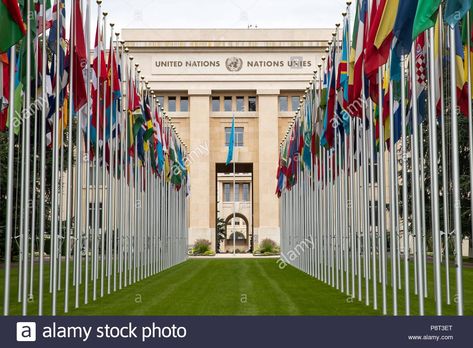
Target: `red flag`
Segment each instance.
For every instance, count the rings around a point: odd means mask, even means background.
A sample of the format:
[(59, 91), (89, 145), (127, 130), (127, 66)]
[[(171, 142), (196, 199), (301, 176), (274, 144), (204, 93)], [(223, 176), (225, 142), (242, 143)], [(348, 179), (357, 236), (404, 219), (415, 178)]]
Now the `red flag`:
[(74, 92), (73, 94), (74, 110), (76, 112), (87, 103), (87, 94), (85, 81), (87, 80), (86, 76), (87, 72), (87, 61), (85, 39), (82, 21), (82, 16), (80, 6), (80, 1), (75, 0), (75, 9), (73, 21), (74, 33), (73, 64), (73, 88)]
[(0, 54), (0, 131), (5, 131), (7, 123), (8, 115), (8, 108), (10, 96), (10, 82), (9, 84), (10, 76), (10, 70), (8, 62), (8, 58), (7, 54)]

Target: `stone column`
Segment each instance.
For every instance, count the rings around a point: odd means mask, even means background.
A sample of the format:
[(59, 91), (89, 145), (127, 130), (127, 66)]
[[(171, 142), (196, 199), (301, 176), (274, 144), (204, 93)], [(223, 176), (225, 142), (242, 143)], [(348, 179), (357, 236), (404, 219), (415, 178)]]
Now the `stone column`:
[(278, 98), (280, 91), (271, 89), (272, 90), (257, 90), (258, 98), (258, 113), (259, 117), (258, 122), (259, 135), (258, 140), (259, 156), (258, 181), (259, 185), (257, 194), (258, 196), (259, 212), (258, 243), (265, 238), (269, 238), (280, 244), (279, 209), (278, 199), (274, 192), (276, 187), (276, 176), (278, 157)]
[[(209, 154), (198, 155), (198, 159), (195, 155), (190, 166), (190, 176), (191, 192), (189, 208), (189, 244), (193, 245), (196, 239), (206, 239), (210, 241), (214, 239), (211, 235), (210, 224), (210, 173)], [(206, 144), (206, 149), (210, 144), (210, 90), (189, 90), (189, 100), (190, 104), (189, 123), (190, 147), (189, 151), (192, 153), (201, 153), (202, 145)]]

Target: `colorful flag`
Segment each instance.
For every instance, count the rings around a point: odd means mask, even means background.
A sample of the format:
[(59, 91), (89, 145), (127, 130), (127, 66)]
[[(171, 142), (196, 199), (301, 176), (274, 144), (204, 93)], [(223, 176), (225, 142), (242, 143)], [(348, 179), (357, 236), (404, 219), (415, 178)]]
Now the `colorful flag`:
[(447, 0), (445, 7), (444, 19), (446, 23), (453, 27), (460, 21), (471, 8), (471, 0)]
[(5, 131), (7, 127), (8, 111), (9, 102), (10, 98), (10, 71), (8, 55), (5, 53), (0, 53), (0, 132)]
[(436, 21), (439, 8), (441, 0), (419, 0), (415, 16), (413, 25), (412, 40), (414, 40), (418, 37), (420, 33), (434, 26)]
[(5, 52), (11, 47), (20, 41), (21, 38), (26, 35), (26, 27), (23, 21), (19, 6), (18, 0), (0, 0), (0, 21), (1, 25), (0, 36), (0, 53)]
[(350, 54), (349, 75), (349, 106), (347, 109), (351, 116), (362, 117), (362, 102), (361, 97), (362, 93), (363, 77), (364, 44), (365, 42), (365, 24), (367, 19), (368, 7), (367, 0), (358, 0), (357, 5), (353, 32), (352, 45)]
[(396, 18), (396, 14), (399, 6), (399, 0), (381, 0), (379, 3), (373, 20), (370, 24), (366, 50), (365, 69), (365, 74), (370, 75), (376, 72), (378, 68), (386, 63), (389, 57), (390, 50), (393, 37), (393, 30)]
[(464, 59), (464, 55), (459, 25), (457, 24), (454, 29), (455, 29), (455, 67), (456, 75), (457, 97), (457, 104), (459, 108), (463, 115), (468, 116), (468, 87), (467, 74), (465, 74)]
[(73, 79), (73, 101), (74, 111), (77, 112), (87, 103), (87, 94), (85, 81), (87, 81), (87, 64), (88, 66), (84, 33), (82, 21), (82, 16), (79, 1), (75, 1), (75, 5), (73, 23), (74, 44), (73, 51), (73, 69), (72, 73)]
[(233, 114), (231, 130), (229, 141), (228, 150), (227, 156), (226, 165), (228, 165), (232, 162), (233, 158), (234, 147), (235, 127), (235, 117)]
[(413, 36), (412, 32), (415, 16), (419, 0), (399, 0), (399, 6), (397, 11), (396, 20), (393, 29), (393, 33), (396, 38), (394, 45), (394, 52), (398, 55), (404, 55), (409, 54), (412, 48)]

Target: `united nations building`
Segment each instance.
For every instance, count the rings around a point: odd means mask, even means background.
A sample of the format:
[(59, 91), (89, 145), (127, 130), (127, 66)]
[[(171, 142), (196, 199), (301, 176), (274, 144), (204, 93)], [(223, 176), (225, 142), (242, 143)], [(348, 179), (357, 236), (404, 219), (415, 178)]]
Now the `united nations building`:
[[(279, 202), (275, 194), (279, 144), (299, 104), (300, 97), (312, 78), (333, 31), (326, 29), (202, 29), (197, 30), (177, 29), (124, 29), (121, 36), (144, 76), (175, 126), (183, 141), (188, 147), (190, 159), (191, 193), (189, 203), (189, 245), (200, 239), (210, 240), (214, 249), (221, 251), (232, 251), (235, 236), (237, 252), (248, 252), (263, 239), (268, 238), (280, 244)], [(233, 115), (235, 119), (235, 178), (233, 174), (233, 165), (225, 165)], [(225, 224), (225, 238), (217, 243), (217, 227), (220, 222)]]

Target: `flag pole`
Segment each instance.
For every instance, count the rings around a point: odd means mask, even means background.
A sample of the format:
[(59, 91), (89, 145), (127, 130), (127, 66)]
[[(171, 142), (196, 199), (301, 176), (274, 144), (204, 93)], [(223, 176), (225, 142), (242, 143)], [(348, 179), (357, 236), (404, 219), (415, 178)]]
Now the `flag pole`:
[[(233, 215), (232, 223), (233, 241), (233, 251), (234, 257), (236, 254), (236, 234), (235, 229), (236, 207), (236, 170), (235, 159), (232, 158), (233, 162)], [(233, 138), (232, 149), (232, 156), (233, 154), (233, 150), (235, 147), (235, 127), (234, 123), (235, 119), (235, 117), (233, 114), (232, 134)]]
[[(100, 121), (100, 87), (101, 65), (101, 21), (102, 14), (101, 11), (101, 6), (102, 0), (97, 0), (98, 7), (97, 12), (97, 43), (96, 52), (97, 56), (96, 97), (97, 102), (95, 113), (96, 111), (95, 151), (94, 156), (95, 163), (94, 174), (95, 183), (94, 187), (95, 191), (94, 208), (94, 225), (93, 248), (93, 301), (97, 300), (97, 289), (98, 267), (98, 245), (99, 223), (99, 162), (100, 152), (99, 143)], [(101, 210), (103, 215), (103, 205)]]
[(459, 316), (463, 316), (463, 285), (462, 262), (462, 246), (461, 209), (460, 202), (461, 202), (459, 182), (460, 173), (459, 173), (458, 142), (459, 144), (458, 135), (457, 106), (456, 93), (456, 85), (455, 46), (455, 27), (449, 27), (450, 41), (450, 69), (451, 105), (452, 149), (452, 163), (453, 169), (452, 180), (453, 184), (454, 220), (455, 246), (456, 255), (455, 259), (456, 267), (456, 291), (457, 313)]
[(446, 125), (445, 108), (445, 103), (443, 91), (443, 86), (444, 82), (443, 75), (443, 62), (442, 58), (444, 53), (444, 37), (445, 39), (442, 11), (442, 6), (440, 6), (438, 19), (439, 23), (439, 48), (438, 48), (440, 57), (439, 62), (440, 84), (440, 112), (441, 140), (442, 144), (441, 149), (442, 165), (442, 188), (444, 228), (445, 267), (445, 284), (447, 305), (451, 304), (450, 289), (449, 242), (450, 227), (449, 200), (448, 170), (447, 163)]
[(86, 178), (86, 196), (85, 201), (86, 205), (85, 228), (85, 244), (84, 248), (85, 252), (84, 291), (84, 304), (88, 304), (89, 290), (89, 248), (91, 225), (93, 226), (91, 219), (91, 200), (90, 196), (91, 192), (91, 184), (90, 179), (91, 173), (91, 169), (96, 169), (92, 166), (91, 168), (91, 161), (90, 157), (91, 153), (91, 136), (90, 119), (93, 112), (91, 105), (91, 88), (90, 77), (91, 73), (90, 44), (90, 29), (91, 7), (90, 0), (87, 0), (85, 27), (86, 51), (87, 62), (86, 73), (87, 76), (86, 81), (87, 104), (86, 105), (86, 130), (87, 134), (86, 143), (86, 158), (85, 162)]
[(394, 138), (394, 130), (395, 124), (393, 108), (394, 100), (393, 90), (394, 84), (391, 78), (389, 85), (389, 104), (390, 126), (390, 194), (390, 207), (389, 211), (390, 219), (390, 245), (391, 267), (392, 295), (393, 315), (398, 316), (397, 280), (398, 282), (397, 273), (397, 242), (396, 229), (397, 223), (396, 208), (398, 203), (396, 185), (397, 175), (396, 164), (397, 166), (396, 155), (396, 144)]
[[(420, 187), (417, 185), (412, 185), (414, 193), (413, 197), (414, 201), (413, 209), (415, 217), (416, 256), (417, 264), (417, 270), (416, 274), (417, 284), (417, 288), (419, 303), (419, 315), (424, 316), (424, 296), (423, 275), (422, 262), (423, 264), (422, 247), (422, 227), (421, 216)], [(417, 184), (420, 180), (419, 173), (419, 132), (418, 115), (416, 95), (417, 95), (416, 76), (416, 42), (414, 41), (412, 45), (410, 70), (411, 68), (412, 92), (412, 96), (413, 100), (412, 105), (412, 124), (413, 134), (412, 139), (413, 177), (413, 182)]]
[(408, 219), (408, 191), (407, 182), (408, 178), (407, 167), (408, 163), (407, 154), (407, 130), (406, 132), (407, 122), (405, 102), (406, 97), (405, 84), (405, 57), (403, 54), (401, 57), (401, 101), (402, 145), (402, 184), (403, 220), (403, 235), (404, 257), (404, 272), (405, 276), (404, 280), (405, 300), (405, 312), (406, 316), (410, 316), (410, 286), (409, 263), (409, 242)]
[[(428, 30), (430, 44), (429, 47), (429, 64), (430, 68), (429, 71), (430, 79), (429, 77), (430, 86), (429, 90), (430, 96), (429, 100), (430, 104), (429, 123), (429, 128), (430, 134), (429, 138), (430, 154), (431, 192), (431, 210), (433, 243), (434, 273), (434, 288), (436, 308), (436, 315), (442, 315), (441, 274), (440, 253), (441, 253), (440, 242), (441, 237), (440, 234), (439, 207), (438, 169), (437, 127), (436, 108), (436, 95), (434, 86), (435, 76), (434, 41), (434, 27)], [(470, 107), (471, 110), (471, 103), (469, 103)]]
[(70, 40), (70, 53), (71, 51), (69, 82), (69, 101), (68, 108), (69, 106), (68, 129), (68, 154), (67, 177), (66, 218), (66, 249), (65, 272), (64, 310), (65, 314), (68, 312), (69, 304), (69, 281), (70, 253), (71, 237), (70, 239), (71, 225), (72, 195), (72, 149), (73, 145), (72, 132), (73, 105), (74, 81), (73, 77), (74, 65), (74, 60), (72, 58), (75, 42), (74, 25), (76, 18), (74, 4), (71, 4), (71, 24), (70, 33), (71, 31)]
[[(8, 111), (9, 115), (9, 125), (8, 148), (8, 168), (7, 191), (6, 233), (5, 236), (5, 261), (4, 302), (3, 310), (4, 316), (9, 316), (10, 292), (11, 250), (13, 206), (13, 191), (14, 171), (13, 173), (14, 165), (14, 148), (15, 144), (14, 139), (15, 138), (14, 131), (14, 112), (15, 82), (16, 47), (12, 46), (10, 49), (10, 87), (9, 85), (10, 93), (10, 107)], [(43, 116), (43, 123), (45, 118)]]
[[(46, 186), (45, 188), (46, 180), (46, 120), (47, 112), (46, 114), (47, 98), (46, 89), (42, 87), (41, 94), (41, 143), (41, 155), (40, 178), (40, 206), (39, 255), (39, 269), (38, 308), (38, 315), (42, 317), (43, 311), (43, 305), (44, 259), (44, 243), (45, 221), (45, 200)], [(42, 78), (46, 79), (46, 67), (47, 63), (46, 54), (46, 29), (45, 31), (46, 23), (46, 8), (47, 0), (42, 0), (43, 11), (42, 20), (42, 26), (43, 30), (42, 35)], [(9, 165), (10, 168), (13, 165)]]

